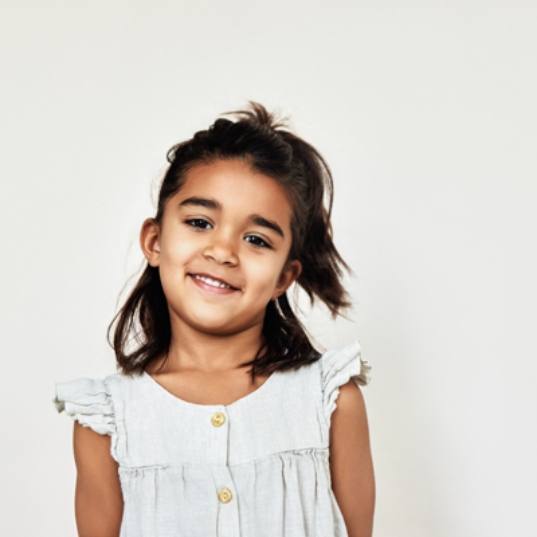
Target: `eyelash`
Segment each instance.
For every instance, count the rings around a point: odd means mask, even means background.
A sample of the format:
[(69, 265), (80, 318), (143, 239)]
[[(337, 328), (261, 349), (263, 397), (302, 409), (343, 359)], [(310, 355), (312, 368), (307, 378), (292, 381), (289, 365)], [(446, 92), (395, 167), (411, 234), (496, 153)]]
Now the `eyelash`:
[[(210, 227), (211, 225), (207, 220), (200, 218), (196, 218), (194, 219), (189, 219), (184, 222), (192, 227), (199, 229), (209, 229), (203, 225), (207, 223)], [(197, 224), (202, 223), (202, 225), (196, 225), (197, 222)]]
[[(194, 219), (190, 219), (185, 221), (186, 224), (196, 229), (209, 229), (213, 226), (206, 220), (201, 218), (196, 218)], [(272, 249), (272, 246), (259, 236), (255, 235), (249, 235), (244, 239), (253, 239), (256, 241), (249, 240), (245, 241), (256, 247), (261, 248), (267, 248)]]
[(266, 248), (272, 249), (270, 248), (272, 248), (265, 240), (260, 237), (256, 235), (249, 235), (245, 238), (248, 239), (254, 239), (259, 242), (246, 241), (257, 247)]

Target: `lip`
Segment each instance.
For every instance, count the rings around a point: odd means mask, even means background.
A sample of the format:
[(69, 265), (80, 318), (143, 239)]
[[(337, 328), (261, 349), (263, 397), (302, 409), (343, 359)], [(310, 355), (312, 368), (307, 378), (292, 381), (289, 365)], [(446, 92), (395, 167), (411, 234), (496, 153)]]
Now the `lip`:
[[(208, 273), (188, 273), (188, 275), (194, 283), (200, 288), (213, 293), (220, 294), (229, 294), (239, 290), (239, 289), (230, 284), (230, 283), (221, 277)], [(198, 277), (203, 277), (211, 279), (229, 286), (230, 287), (216, 287), (204, 281), (197, 278)]]

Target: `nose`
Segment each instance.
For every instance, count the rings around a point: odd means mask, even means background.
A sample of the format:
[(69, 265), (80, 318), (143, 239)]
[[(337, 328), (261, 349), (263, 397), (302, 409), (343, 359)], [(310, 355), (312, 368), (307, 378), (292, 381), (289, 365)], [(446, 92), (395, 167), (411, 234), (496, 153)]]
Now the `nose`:
[(211, 239), (204, 249), (203, 253), (204, 257), (213, 261), (219, 264), (233, 266), (238, 263), (238, 257), (236, 251), (235, 243), (230, 235), (222, 230), (211, 233)]

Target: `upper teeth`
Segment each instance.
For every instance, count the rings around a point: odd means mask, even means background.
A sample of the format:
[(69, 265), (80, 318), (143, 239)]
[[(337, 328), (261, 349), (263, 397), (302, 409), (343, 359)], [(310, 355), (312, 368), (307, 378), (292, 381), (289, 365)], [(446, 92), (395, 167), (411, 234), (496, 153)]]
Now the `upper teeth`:
[(221, 288), (231, 288), (231, 286), (222, 282), (213, 279), (208, 277), (198, 275), (194, 275), (194, 279), (195, 278), (204, 282), (212, 286), (218, 287)]

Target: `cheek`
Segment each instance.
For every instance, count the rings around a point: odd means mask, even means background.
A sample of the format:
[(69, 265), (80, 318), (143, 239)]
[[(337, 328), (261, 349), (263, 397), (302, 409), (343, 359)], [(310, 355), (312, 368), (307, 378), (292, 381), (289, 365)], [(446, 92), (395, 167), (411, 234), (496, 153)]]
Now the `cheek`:
[(281, 272), (283, 268), (283, 263), (279, 260), (264, 258), (250, 264), (248, 278), (258, 288), (260, 292), (264, 290), (267, 295), (271, 295), (279, 280)]
[(161, 243), (161, 257), (159, 270), (162, 286), (167, 299), (173, 301), (173, 296), (177, 294), (177, 290), (184, 285), (185, 274), (188, 272), (188, 267), (191, 266), (191, 261), (197, 256), (197, 250), (192, 242), (181, 240), (174, 240)]
[(178, 267), (183, 265), (193, 258), (199, 251), (199, 246), (195, 240), (189, 240), (189, 236), (183, 236), (171, 237), (165, 237), (161, 245), (161, 256), (162, 264)]

